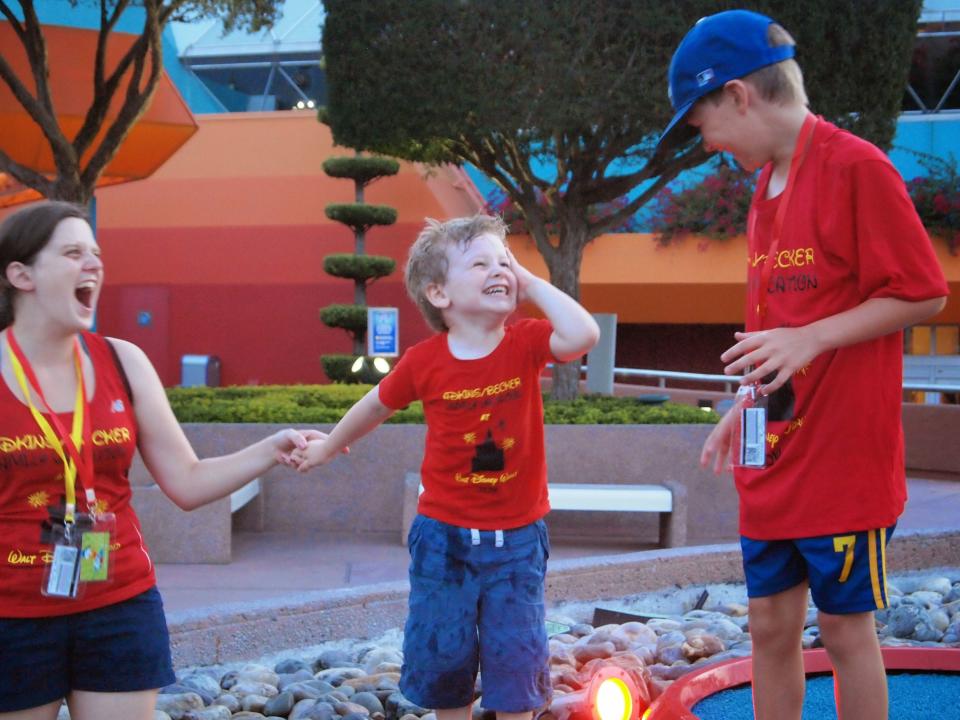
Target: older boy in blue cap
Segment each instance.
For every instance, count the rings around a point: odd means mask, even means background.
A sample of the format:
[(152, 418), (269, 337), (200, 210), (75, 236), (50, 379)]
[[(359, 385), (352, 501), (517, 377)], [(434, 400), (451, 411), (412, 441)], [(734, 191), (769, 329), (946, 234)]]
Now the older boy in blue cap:
[[(901, 421), (902, 329), (942, 310), (948, 291), (941, 269), (897, 171), (879, 149), (810, 113), (791, 36), (768, 16), (735, 9), (701, 19), (676, 49), (669, 71), (670, 98), (676, 113), (660, 141), (660, 152), (700, 134), (707, 150), (730, 152), (747, 171), (762, 168), (748, 218), (748, 268), (746, 330), (721, 357), (729, 374), (745, 372), (742, 383), (754, 400), (739, 403), (719, 423), (704, 445), (701, 462), (720, 473), (734, 458), (734, 477), (740, 499), (740, 526), (753, 644), (754, 713), (761, 720), (800, 720), (805, 686), (801, 650), (809, 589), (818, 608), (821, 637), (835, 670), (839, 716), (845, 720), (886, 718), (887, 682), (875, 630), (874, 610), (886, 607), (885, 547), (906, 499)], [(752, 427), (758, 439), (753, 454), (741, 452), (741, 430)]]

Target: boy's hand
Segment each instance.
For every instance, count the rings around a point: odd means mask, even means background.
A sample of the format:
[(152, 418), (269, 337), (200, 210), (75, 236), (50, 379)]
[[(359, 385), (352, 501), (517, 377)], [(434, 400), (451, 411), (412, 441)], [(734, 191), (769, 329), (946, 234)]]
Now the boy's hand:
[(527, 291), (531, 284), (540, 280), (539, 278), (520, 264), (508, 248), (506, 251), (511, 264), (511, 268), (517, 280), (518, 303), (527, 300)]
[(700, 462), (701, 467), (708, 468), (712, 465), (713, 472), (718, 475), (731, 470), (732, 466), (733, 434), (736, 427), (736, 417), (739, 412), (739, 406), (735, 405), (724, 416), (711, 432), (705, 442), (701, 453)]
[(819, 353), (812, 336), (802, 327), (748, 332), (735, 332), (735, 338), (738, 342), (721, 355), (721, 360), (727, 364), (723, 373), (730, 375), (738, 374), (751, 365), (754, 369), (742, 377), (741, 385), (748, 385), (760, 382), (763, 378), (776, 373), (773, 381), (759, 388), (760, 392), (765, 395), (771, 394), (780, 388), (795, 372), (809, 364)]
[[(303, 448), (298, 448), (292, 451), (290, 466), (301, 472), (306, 472), (315, 466), (325, 464), (334, 458), (337, 453), (330, 448), (327, 442), (328, 434), (319, 431), (310, 429), (301, 431), (307, 441)], [(339, 451), (344, 454), (349, 454), (349, 448), (346, 447)]]

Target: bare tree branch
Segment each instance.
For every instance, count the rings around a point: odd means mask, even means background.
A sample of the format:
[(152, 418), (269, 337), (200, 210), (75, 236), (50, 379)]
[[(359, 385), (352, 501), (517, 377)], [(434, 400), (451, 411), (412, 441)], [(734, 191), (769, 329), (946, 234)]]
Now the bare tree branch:
[(30, 168), (24, 166), (11, 159), (1, 148), (0, 150), (0, 168), (6, 173), (25, 186), (35, 190), (39, 192), (43, 195), (47, 195), (52, 184), (48, 178)]
[(23, 43), (24, 40), (24, 29), (20, 22), (4, 0), (0, 0), (0, 14), (3, 14)]
[[(156, 5), (151, 2), (145, 2), (146, 16), (143, 34), (140, 39), (144, 41), (146, 51), (136, 57), (123, 104), (94, 153), (81, 173), (81, 183), (92, 186), (110, 161), (116, 154), (123, 140), (145, 110), (156, 89), (162, 68), (161, 28), (157, 22)], [(145, 84), (141, 90), (144, 70), (147, 63), (146, 52), (149, 52), (149, 61), (150, 67)]]

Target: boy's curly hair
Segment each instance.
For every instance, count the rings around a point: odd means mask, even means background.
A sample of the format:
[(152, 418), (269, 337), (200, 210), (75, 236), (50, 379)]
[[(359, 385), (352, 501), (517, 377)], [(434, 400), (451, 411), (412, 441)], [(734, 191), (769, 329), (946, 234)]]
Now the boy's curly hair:
[(430, 327), (439, 333), (449, 329), (444, 320), (441, 310), (432, 305), (426, 296), (426, 287), (432, 283), (441, 284), (445, 282), (448, 269), (447, 249), (454, 246), (464, 251), (476, 237), (486, 234), (493, 234), (506, 244), (506, 226), (500, 217), (483, 214), (478, 214), (470, 217), (458, 218), (442, 222), (427, 217), (425, 226), (411, 247), (405, 270), (405, 283), (408, 294), (418, 307)]

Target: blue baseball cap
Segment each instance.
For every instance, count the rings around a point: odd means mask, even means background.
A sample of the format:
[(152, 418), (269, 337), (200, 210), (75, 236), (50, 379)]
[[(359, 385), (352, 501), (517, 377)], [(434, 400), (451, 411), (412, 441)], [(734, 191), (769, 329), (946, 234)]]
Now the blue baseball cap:
[(669, 96), (675, 114), (658, 142), (657, 151), (672, 147), (695, 136), (698, 131), (683, 121), (696, 101), (731, 80), (741, 78), (759, 69), (794, 57), (794, 45), (770, 46), (767, 37), (768, 27), (776, 21), (759, 13), (743, 10), (730, 10), (705, 17), (698, 21), (682, 40), (672, 58), (669, 70)]

